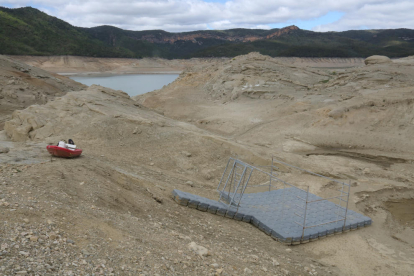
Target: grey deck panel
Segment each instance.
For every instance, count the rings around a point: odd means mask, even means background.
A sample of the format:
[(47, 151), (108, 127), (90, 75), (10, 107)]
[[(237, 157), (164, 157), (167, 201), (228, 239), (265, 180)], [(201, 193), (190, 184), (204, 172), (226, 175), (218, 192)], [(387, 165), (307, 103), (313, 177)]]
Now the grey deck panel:
[[(321, 225), (305, 229), (303, 233), (304, 209), (306, 197), (306, 192), (295, 188), (288, 188), (257, 193), (245, 193), (241, 199), (239, 208), (220, 202), (177, 190), (173, 190), (173, 197), (178, 203), (183, 205), (241, 221), (250, 222), (266, 234), (283, 243), (292, 244), (304, 243), (308, 241), (313, 241), (328, 236), (341, 233), (371, 225), (372, 221), (370, 218), (348, 209), (346, 216), (346, 223), (344, 226), (344, 221), (332, 222), (341, 219), (345, 216), (345, 210), (333, 202), (325, 200), (309, 203), (306, 215), (306, 227), (321, 224)], [(313, 194), (309, 193), (308, 201), (324, 199)], [(238, 194), (228, 194), (227, 197), (239, 198)]]

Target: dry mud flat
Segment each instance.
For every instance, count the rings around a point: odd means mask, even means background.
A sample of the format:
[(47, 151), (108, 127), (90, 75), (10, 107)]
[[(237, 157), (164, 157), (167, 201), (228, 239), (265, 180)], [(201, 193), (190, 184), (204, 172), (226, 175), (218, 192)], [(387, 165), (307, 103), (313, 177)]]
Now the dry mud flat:
[[(0, 153), (0, 221), (0, 275), (242, 275), (411, 275), (414, 267), (414, 233), (409, 207), (414, 195), (412, 184), (414, 178), (412, 161), (414, 146), (410, 138), (413, 134), (413, 59), (408, 59), (350, 69), (328, 70), (289, 65), (255, 53), (215, 64), (199, 64), (183, 72), (178, 80), (162, 90), (139, 97), (135, 101), (122, 92), (96, 86), (53, 98), (43, 105), (36, 105), (14, 112), (0, 133), (1, 143), (10, 145), (8, 153)], [(298, 246), (289, 247), (276, 242), (251, 225), (180, 206), (171, 199), (172, 190), (177, 189), (216, 199), (215, 189), (230, 155), (255, 165), (268, 165), (272, 154), (288, 162), (331, 177), (352, 181), (350, 209), (369, 215), (375, 222), (370, 227)], [(36, 150), (62, 139), (72, 138), (85, 152), (79, 159), (50, 159), (47, 153)], [(291, 174), (289, 179), (300, 187), (310, 186), (311, 192), (323, 196), (329, 194), (332, 184), (305, 174)]]

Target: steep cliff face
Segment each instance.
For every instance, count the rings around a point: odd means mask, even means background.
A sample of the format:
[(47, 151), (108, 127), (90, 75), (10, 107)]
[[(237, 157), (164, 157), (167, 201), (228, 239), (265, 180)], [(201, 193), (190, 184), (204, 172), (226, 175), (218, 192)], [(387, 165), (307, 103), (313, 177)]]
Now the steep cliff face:
[(206, 39), (214, 39), (226, 41), (237, 42), (251, 42), (264, 39), (268, 39), (282, 36), (290, 33), (300, 29), (296, 26), (292, 25), (275, 31), (268, 34), (258, 35), (244, 34), (246, 35), (240, 34), (235, 35), (233, 34), (228, 34), (216, 32), (204, 32), (206, 31), (187, 33), (179, 33), (171, 35), (170, 33), (165, 33), (169, 35), (163, 35), (162, 33), (156, 34), (150, 34), (144, 35), (137, 40), (144, 40), (153, 43), (168, 43), (172, 44), (178, 41), (190, 41), (194, 43), (201, 43), (196, 40), (201, 38)]
[(278, 30), (270, 35), (269, 34), (266, 38), (268, 39), (276, 37), (279, 37), (283, 35), (291, 33), (293, 31), (299, 30), (299, 28), (297, 26), (293, 25), (291, 26), (290, 26), (283, 28), (279, 30)]

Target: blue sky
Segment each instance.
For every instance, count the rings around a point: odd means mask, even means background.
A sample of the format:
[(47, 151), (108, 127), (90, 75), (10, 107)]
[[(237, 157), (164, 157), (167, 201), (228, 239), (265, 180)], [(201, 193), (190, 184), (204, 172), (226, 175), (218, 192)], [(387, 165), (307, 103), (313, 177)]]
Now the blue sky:
[(307, 30), (311, 30), (317, 26), (335, 22), (339, 20), (344, 14), (343, 12), (339, 12), (333, 11), (331, 12), (326, 13), (328, 14), (313, 19), (307, 20), (293, 20), (282, 23), (276, 24), (270, 24), (268, 25), (272, 28), (281, 28), (287, 25), (295, 25), (300, 28), (303, 29)]
[(291, 25), (295, 25), (302, 29), (317, 31), (341, 31), (355, 29), (414, 28), (414, 17), (412, 13), (414, 9), (414, 0), (349, 0), (345, 1), (325, 0), (206, 0), (29, 0), (1, 0), (0, 5), (12, 8), (17, 7), (31, 6), (64, 20), (76, 26), (89, 27), (104, 25), (111, 25), (130, 30), (142, 30), (161, 29), (172, 32), (212, 29), (247, 28), (263, 29), (280, 28)]

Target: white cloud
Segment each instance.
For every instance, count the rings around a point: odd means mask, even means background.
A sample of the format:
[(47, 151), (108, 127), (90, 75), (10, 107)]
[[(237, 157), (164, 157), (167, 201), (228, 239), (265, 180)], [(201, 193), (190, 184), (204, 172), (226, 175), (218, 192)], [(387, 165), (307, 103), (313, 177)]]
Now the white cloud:
[(337, 31), (365, 29), (384, 29), (407, 28), (414, 28), (414, 18), (412, 14), (414, 10), (414, 1), (396, 1), (392, 3), (373, 3), (362, 6), (358, 9), (351, 12), (346, 13), (342, 18), (335, 22), (329, 24), (317, 26), (313, 29), (316, 31)]
[(126, 29), (137, 30), (162, 29), (169, 31), (188, 31), (212, 28), (217, 29), (240, 28), (269, 28), (269, 24), (281, 24), (298, 20), (304, 21), (313, 19), (323, 16), (332, 11), (345, 13), (343, 17), (336, 21), (321, 25), (313, 29), (319, 31), (340, 31), (349, 29), (374, 28), (414, 28), (414, 18), (411, 13), (414, 9), (414, 0), (398, 0), (349, 0), (345, 1), (331, 0), (232, 0), (224, 3), (210, 2), (205, 2), (201, 0), (29, 0), (2, 0), (3, 4), (19, 7), (30, 5), (37, 7), (51, 15), (58, 17), (76, 26), (89, 27), (101, 25), (111, 25)]

